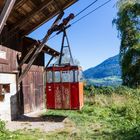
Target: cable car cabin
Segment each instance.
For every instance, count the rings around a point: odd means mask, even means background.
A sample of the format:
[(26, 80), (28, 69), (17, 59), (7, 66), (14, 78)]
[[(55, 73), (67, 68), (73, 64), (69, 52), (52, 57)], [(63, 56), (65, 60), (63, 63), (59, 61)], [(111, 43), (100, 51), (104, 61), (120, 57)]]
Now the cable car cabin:
[(80, 110), (83, 106), (83, 90), (82, 75), (82, 71), (81, 67), (75, 66), (51, 66), (53, 67), (49, 67), (45, 70), (47, 70), (47, 81), (46, 86), (47, 104), (47, 108), (50, 109), (63, 109), (76, 110)]

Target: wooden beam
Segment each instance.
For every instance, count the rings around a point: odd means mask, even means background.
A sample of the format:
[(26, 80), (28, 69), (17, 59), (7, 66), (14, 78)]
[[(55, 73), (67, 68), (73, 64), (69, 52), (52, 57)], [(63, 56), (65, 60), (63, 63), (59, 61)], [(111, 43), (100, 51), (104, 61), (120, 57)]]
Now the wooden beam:
[[(33, 27), (29, 30), (23, 33), (23, 35), (26, 35), (37, 29), (36, 29), (57, 15), (56, 15), (59, 14), (59, 12), (61, 11), (61, 8), (60, 9), (58, 9), (58, 11), (56, 11), (50, 14), (50, 16), (47, 17), (39, 23), (35, 25), (35, 27)], [(69, 1), (68, 3), (65, 3), (62, 8), (63, 10), (67, 8), (79, 0), (71, 0), (71, 1)], [(56, 1), (54, 1), (56, 3)], [(59, 0), (58, 0), (59, 3)], [(62, 5), (60, 6), (61, 7)], [(68, 3), (70, 3), (68, 4)], [(59, 8), (59, 7), (58, 7)]]
[(16, 0), (7, 0), (3, 9), (0, 16), (0, 35), (2, 31), (9, 16), (14, 5)]
[(19, 77), (18, 80), (18, 84), (20, 84), (22, 80), (25, 76), (31, 67), (33, 63), (36, 59), (40, 53), (43, 49), (43, 47), (44, 47), (46, 42), (47, 42), (49, 38), (52, 33), (51, 31), (50, 33), (50, 31), (53, 27), (54, 29), (54, 26), (58, 24), (58, 23), (61, 19), (63, 17), (64, 13), (60, 13), (52, 25), (50, 29), (50, 30), (48, 30), (48, 31), (44, 38), (43, 39), (43, 40), (34, 53), (26, 67), (22, 73)]
[(36, 49), (36, 45), (34, 43), (33, 46), (26, 55), (20, 63), (18, 67), (21, 68), (23, 65), (31, 55), (35, 50)]
[(45, 45), (42, 51), (45, 53), (46, 53), (54, 57), (56, 57), (60, 55), (60, 52), (57, 51), (46, 45)]
[[(31, 58), (31, 54), (38, 48), (36, 47), (40, 44), (36, 44), (38, 43), (36, 42), (32, 44), (30, 48), (30, 49), (26, 55), (19, 64), (18, 67), (19, 68), (21, 68), (25, 62), (29, 59), (30, 56)], [(46, 53), (50, 55), (52, 55), (53, 58), (60, 55), (60, 53), (49, 47), (45, 45), (42, 51), (42, 52)]]
[[(61, 10), (63, 9), (63, 10), (67, 8), (77, 1), (78, 0), (72, 0), (68, 1), (63, 5), (60, 4), (60, 7), (62, 7), (62, 9), (57, 6), (57, 11), (55, 11), (46, 16), (44, 12), (45, 17), (39, 22), (36, 22), (38, 23), (32, 25), (30, 29), (30, 27), (26, 30), (24, 30), (20, 29), (21, 26), (22, 29), (22, 26), (17, 24), (20, 24), (18, 23), (14, 24), (14, 26), (12, 27), (16, 28), (20, 27), (19, 28), (19, 30), (21, 30), (22, 35), (24, 36), (30, 33), (46, 22), (48, 21), (55, 16), (60, 13)], [(35, 7), (33, 12), (30, 13), (33, 13), (33, 16), (31, 14), (27, 15), (27, 17), (29, 16), (28, 20), (24, 19), (26, 20), (26, 22), (32, 17), (36, 14), (37, 14), (37, 13), (42, 11), (41, 8), (39, 9), (41, 10), (36, 11), (36, 9)], [(48, 2), (45, 2), (49, 0), (43, 0), (45, 1), (41, 4), (44, 6), (46, 5), (46, 6), (48, 5), (44, 4)], [(15, 30), (16, 29), (11, 29), (11, 32), (17, 32), (17, 29)], [(53, 1), (56, 3), (56, 1), (53, 0), (50, 0), (48, 4), (52, 2)], [(59, 3), (61, 2), (58, 0), (57, 2)], [(26, 23), (21, 24), (23, 25), (25, 24), (26, 26)], [(40, 6), (39, 6), (37, 7), (42, 7)]]
[(18, 27), (20, 28), (21, 27), (27, 22), (28, 22), (29, 19), (41, 11), (49, 5), (53, 0), (48, 0), (50, 1), (46, 0), (42, 3), (42, 4), (35, 8), (34, 9), (34, 10), (29, 13), (28, 14), (25, 19), (21, 20), (22, 21), (17, 22), (13, 29), (11, 29), (10, 33), (15, 31)]
[(26, 0), (16, 0), (15, 7), (15, 8), (19, 7), (25, 3), (26, 2), (28, 1)]

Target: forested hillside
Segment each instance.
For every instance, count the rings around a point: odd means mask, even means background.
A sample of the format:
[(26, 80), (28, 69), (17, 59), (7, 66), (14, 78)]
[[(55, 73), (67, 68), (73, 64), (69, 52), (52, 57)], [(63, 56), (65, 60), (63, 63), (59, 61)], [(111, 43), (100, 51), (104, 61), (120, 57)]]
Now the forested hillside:
[(87, 81), (88, 84), (101, 85), (105, 86), (116, 85), (120, 85), (121, 83), (121, 70), (119, 62), (119, 55), (116, 55), (116, 56), (109, 58), (97, 66), (92, 68), (87, 69), (89, 70), (84, 71), (84, 77)]

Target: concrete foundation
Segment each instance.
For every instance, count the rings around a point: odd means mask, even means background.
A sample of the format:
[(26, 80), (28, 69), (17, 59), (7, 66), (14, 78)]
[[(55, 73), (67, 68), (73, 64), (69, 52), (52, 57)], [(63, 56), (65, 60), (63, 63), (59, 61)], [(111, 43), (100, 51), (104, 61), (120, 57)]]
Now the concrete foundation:
[[(18, 115), (18, 111), (17, 96), (17, 91), (16, 78), (16, 74), (10, 74), (0, 73), (0, 85), (1, 91), (0, 96), (4, 98), (1, 98), (0, 103), (0, 119), (3, 120), (8, 121), (16, 119)], [(2, 88), (6, 85), (6, 86), (10, 86), (7, 88), (9, 88), (8, 92)]]

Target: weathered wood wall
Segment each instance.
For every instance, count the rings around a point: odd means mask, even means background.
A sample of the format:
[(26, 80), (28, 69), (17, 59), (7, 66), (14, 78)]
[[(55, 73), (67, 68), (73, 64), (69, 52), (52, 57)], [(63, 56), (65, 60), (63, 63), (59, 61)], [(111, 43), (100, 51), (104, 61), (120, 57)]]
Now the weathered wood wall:
[[(40, 109), (43, 109), (44, 103), (43, 105), (44, 93), (44, 61), (44, 55), (45, 54), (41, 53), (34, 63), (34, 64), (23, 80), (22, 84), (23, 88), (23, 93), (24, 101), (23, 99), (24, 105), (24, 113), (32, 112), (32, 111)], [(29, 47), (34, 43), (34, 41), (29, 39), (24, 38), (22, 44), (22, 57), (24, 57), (27, 53), (29, 51)], [(25, 63), (22, 68), (24, 69), (26, 65)], [(25, 62), (28, 63), (28, 60)]]
[(32, 67), (23, 80), (23, 88), (24, 104), (24, 113), (32, 112), (32, 111), (40, 109), (44, 109), (43, 108), (44, 89), (43, 76), (43, 71), (42, 67), (34, 66), (32, 66)]
[(18, 39), (19, 37), (18, 35), (8, 36), (8, 28), (6, 25), (4, 29), (3, 30), (1, 35), (0, 33), (0, 52), (4, 51), (2, 52), (6, 54), (4, 55), (6, 55), (4, 59), (2, 59), (1, 55), (0, 57), (0, 72), (6, 72), (11, 73), (17, 71), (17, 53), (20, 53), (21, 48), (20, 47), (20, 40)]
[(16, 57), (18, 52), (9, 48), (8, 48), (4, 46), (1, 46), (0, 44), (0, 51), (3, 51), (5, 54), (6, 55), (6, 59), (4, 59), (0, 58), (0, 72), (4, 72), (11, 73), (17, 71), (17, 62)]
[[(21, 112), (22, 113), (26, 113), (30, 112), (35, 111), (38, 109), (42, 109), (44, 104), (43, 102), (44, 92), (44, 66), (44, 54), (42, 53), (37, 59), (34, 64), (31, 68), (29, 72), (28, 72), (21, 85), (20, 91), (18, 95), (18, 101), (19, 109)], [(23, 40), (20, 39), (16, 37), (12, 37), (9, 41), (8, 39), (8, 43), (4, 43), (5, 46), (1, 45), (0, 44), (0, 49), (1, 53), (3, 51), (6, 55), (6, 59), (0, 58), (0, 73), (17, 73), (18, 76), (18, 69), (17, 54), (21, 54), (24, 57), (29, 50), (27, 49), (29, 48), (31, 44), (23, 39)], [(0, 41), (5, 42), (6, 39), (1, 36), (0, 37)], [(26, 64), (24, 64), (22, 68), (23, 70)]]

